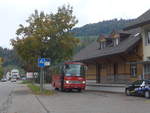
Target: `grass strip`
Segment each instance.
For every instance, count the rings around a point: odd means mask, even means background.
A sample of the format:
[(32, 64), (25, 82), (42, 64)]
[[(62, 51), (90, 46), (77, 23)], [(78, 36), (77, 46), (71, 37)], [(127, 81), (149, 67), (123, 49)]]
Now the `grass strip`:
[(33, 81), (25, 80), (24, 80), (20, 83), (23, 84), (29, 84)]
[(31, 90), (34, 94), (39, 95), (53, 95), (54, 93), (54, 91), (44, 89), (42, 93), (40, 90), (40, 87), (31, 83), (27, 84), (27, 85)]

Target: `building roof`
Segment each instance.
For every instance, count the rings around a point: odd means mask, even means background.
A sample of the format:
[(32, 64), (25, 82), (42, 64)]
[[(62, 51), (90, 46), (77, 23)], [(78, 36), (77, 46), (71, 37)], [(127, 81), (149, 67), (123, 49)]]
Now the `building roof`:
[(132, 24), (130, 24), (125, 28), (123, 29), (126, 30), (133, 29), (147, 24), (150, 24), (150, 9), (136, 19), (135, 20)]
[(118, 54), (125, 52), (134, 45), (141, 39), (141, 35), (130, 35), (128, 38), (123, 41), (119, 43), (119, 45), (111, 47), (107, 47), (103, 49), (99, 49), (99, 44), (98, 42), (94, 42), (85, 48), (83, 49), (78, 53), (74, 56), (73, 60), (76, 61), (81, 61), (93, 59), (102, 57), (107, 56)]

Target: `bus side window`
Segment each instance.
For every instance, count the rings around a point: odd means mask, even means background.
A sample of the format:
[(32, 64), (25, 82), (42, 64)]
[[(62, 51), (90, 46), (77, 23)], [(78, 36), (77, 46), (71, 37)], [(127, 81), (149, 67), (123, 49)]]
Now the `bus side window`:
[(61, 73), (64, 77), (65, 71), (65, 65), (62, 65), (61, 68)]

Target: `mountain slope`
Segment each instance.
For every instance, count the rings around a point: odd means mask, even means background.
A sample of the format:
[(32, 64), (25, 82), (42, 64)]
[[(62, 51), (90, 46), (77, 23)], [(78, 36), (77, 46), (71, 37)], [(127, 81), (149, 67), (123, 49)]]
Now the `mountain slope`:
[(74, 36), (96, 36), (102, 34), (108, 34), (114, 30), (118, 30), (122, 29), (128, 24), (134, 21), (134, 19), (124, 20), (125, 19), (116, 20), (118, 19), (114, 19), (112, 20), (104, 21), (96, 23), (84, 25), (83, 27), (75, 28), (71, 31), (76, 35)]
[(14, 50), (12, 50), (5, 48), (0, 47), (0, 57), (4, 59), (3, 66), (5, 67), (9, 65), (14, 65), (19, 66), (21, 62), (20, 63), (20, 58), (19, 57)]

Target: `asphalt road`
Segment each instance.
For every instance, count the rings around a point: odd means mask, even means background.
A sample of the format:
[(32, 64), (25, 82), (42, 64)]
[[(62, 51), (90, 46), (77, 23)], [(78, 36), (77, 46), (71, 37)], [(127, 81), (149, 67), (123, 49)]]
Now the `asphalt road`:
[(6, 113), (8, 109), (9, 105), (11, 102), (11, 96), (12, 92), (16, 85), (17, 84), (12, 83), (9, 81), (7, 82), (0, 82), (0, 113)]
[(41, 104), (40, 104), (35, 95), (33, 95), (31, 91), (26, 87), (27, 86), (20, 83), (22, 81), (12, 82), (8, 81), (6, 82), (0, 82), (0, 113), (47, 113)]
[(119, 94), (99, 92), (94, 92), (86, 91), (81, 93), (75, 92), (58, 92), (53, 96), (46, 97), (40, 96), (38, 96), (40, 100), (43, 104), (50, 112), (51, 113), (150, 113), (150, 108), (149, 110), (150, 104), (150, 99), (146, 99), (143, 97), (126, 96), (123, 94)]
[(84, 91), (80, 93), (78, 92), (62, 92), (56, 91), (56, 94), (52, 95), (53, 96), (36, 95), (32, 94), (32, 92), (26, 87), (27, 86), (22, 84), (16, 83), (6, 82), (8, 83), (0, 83), (0, 113), (150, 113), (150, 108), (149, 110), (150, 104), (150, 99), (146, 99), (143, 97), (126, 96), (123, 94), (108, 93), (102, 92)]

